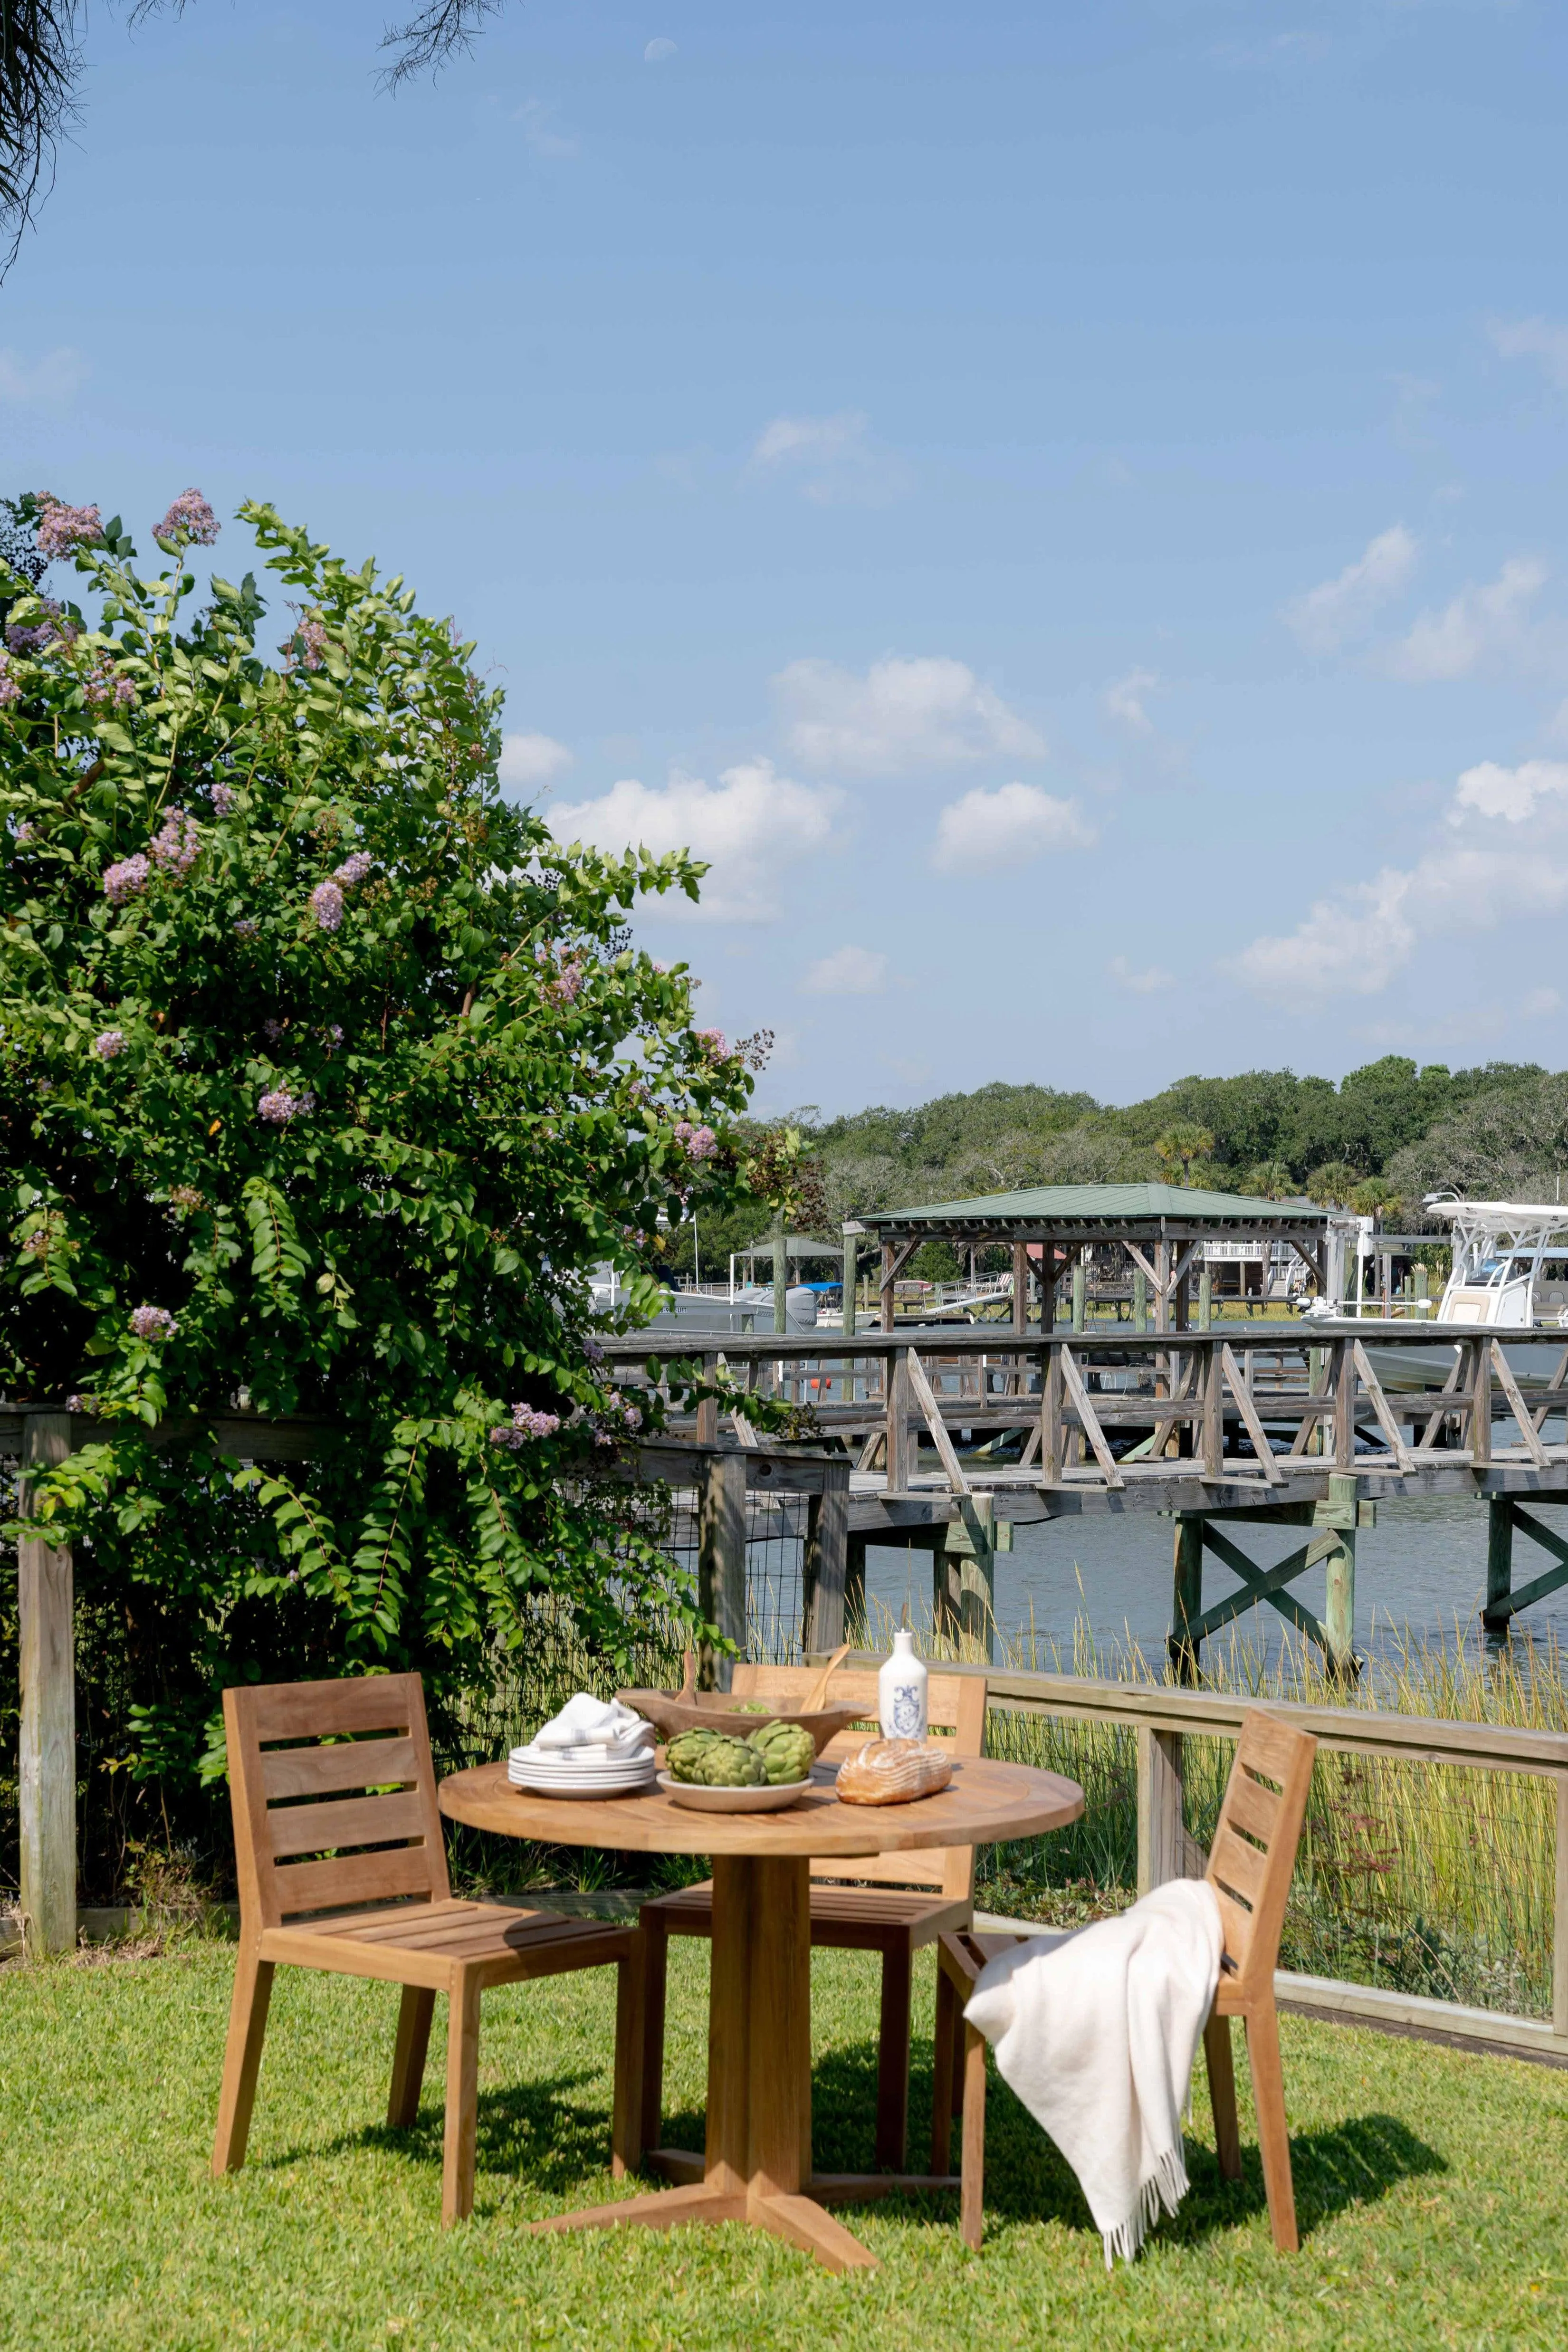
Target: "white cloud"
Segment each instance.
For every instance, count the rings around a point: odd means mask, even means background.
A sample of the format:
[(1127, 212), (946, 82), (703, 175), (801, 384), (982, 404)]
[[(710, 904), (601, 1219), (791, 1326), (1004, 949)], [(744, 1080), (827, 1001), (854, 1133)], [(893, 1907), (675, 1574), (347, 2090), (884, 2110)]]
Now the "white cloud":
[(1535, 559), (1517, 557), (1507, 560), (1495, 582), (1465, 589), (1440, 612), (1421, 614), (1406, 635), (1384, 656), (1384, 666), (1393, 677), (1415, 684), (1453, 680), (1496, 663), (1527, 657), (1535, 650), (1537, 635), (1528, 608), (1547, 578), (1546, 567)]
[(674, 40), (666, 37), (658, 37), (649, 40), (644, 50), (644, 61), (650, 64), (660, 64), (678, 54), (678, 46)]
[(901, 463), (871, 437), (865, 412), (847, 410), (823, 416), (781, 415), (766, 424), (752, 447), (749, 462), (752, 474), (797, 479), (805, 496), (817, 503), (883, 503), (907, 488), (907, 474)]
[(555, 108), (540, 100), (531, 98), (514, 112), (512, 119), (521, 124), (526, 143), (532, 153), (543, 159), (557, 159), (574, 156), (578, 150), (575, 137), (551, 128)]
[(1514, 322), (1492, 321), (1489, 330), (1495, 348), (1503, 358), (1539, 358), (1551, 382), (1559, 389), (1568, 390), (1568, 326), (1554, 325), (1540, 316)]
[(1053, 797), (1037, 786), (1014, 782), (990, 791), (976, 787), (941, 811), (931, 863), (938, 872), (978, 871), (994, 867), (1005, 870), (1053, 850), (1091, 847), (1098, 835), (1084, 820), (1076, 802)]
[(789, 743), (795, 754), (814, 768), (869, 776), (900, 774), (921, 767), (946, 767), (991, 757), (1042, 759), (1047, 748), (1037, 730), (1013, 710), (963, 663), (948, 657), (888, 658), (872, 664), (863, 677), (824, 659), (807, 658), (792, 663), (773, 680), (789, 719)]
[(59, 346), (29, 365), (13, 350), (0, 350), (0, 401), (49, 406), (68, 404), (89, 375), (89, 363), (80, 352), (68, 346)]
[(507, 786), (527, 789), (545, 784), (574, 764), (574, 753), (564, 745), (541, 732), (516, 732), (504, 735), (498, 770), (499, 782)]
[(1102, 706), (1107, 715), (1136, 733), (1147, 736), (1154, 732), (1153, 725), (1144, 707), (1145, 697), (1160, 684), (1157, 674), (1145, 668), (1134, 668), (1122, 678), (1112, 683), (1102, 696)]
[(716, 787), (676, 772), (663, 789), (624, 779), (596, 800), (548, 812), (551, 832), (561, 843), (578, 839), (615, 852), (640, 844), (658, 855), (683, 848), (709, 863), (699, 908), (685, 900), (662, 902), (673, 913), (721, 921), (770, 920), (778, 911), (778, 887), (783, 869), (826, 845), (838, 799), (830, 790), (803, 785), (775, 772), (770, 761), (760, 759), (724, 770)]
[(800, 983), (804, 992), (832, 996), (868, 995), (881, 993), (887, 986), (889, 961), (887, 954), (850, 943), (809, 966)]
[(1132, 971), (1126, 957), (1120, 955), (1111, 960), (1107, 968), (1109, 973), (1121, 988), (1137, 994), (1153, 993), (1173, 985), (1173, 974), (1157, 966), (1152, 966), (1141, 971)]
[(1363, 635), (1378, 611), (1403, 590), (1414, 573), (1418, 551), (1416, 541), (1403, 524), (1397, 523), (1373, 539), (1361, 555), (1338, 575), (1302, 594), (1285, 608), (1285, 619), (1307, 652), (1321, 656), (1336, 653), (1348, 642)]
[[(1258, 939), (1234, 961), (1236, 974), (1257, 992), (1310, 1007), (1336, 993), (1376, 994), (1411, 957), (1422, 939), (1494, 929), (1503, 921), (1568, 908), (1568, 764), (1531, 760), (1510, 771), (1489, 761), (1462, 772), (1433, 843), (1411, 868), (1386, 867), (1370, 880), (1317, 900), (1294, 933)], [(1528, 838), (1508, 836), (1528, 825)]]

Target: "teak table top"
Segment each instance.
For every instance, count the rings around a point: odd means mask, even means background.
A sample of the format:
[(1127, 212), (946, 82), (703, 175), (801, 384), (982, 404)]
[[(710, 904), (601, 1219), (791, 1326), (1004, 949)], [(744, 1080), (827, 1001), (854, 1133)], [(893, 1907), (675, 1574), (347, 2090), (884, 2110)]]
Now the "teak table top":
[(959, 1759), (949, 1787), (933, 1796), (902, 1804), (869, 1806), (841, 1803), (829, 1779), (815, 1781), (796, 1804), (780, 1811), (729, 1815), (679, 1807), (666, 1791), (595, 1800), (559, 1799), (513, 1789), (504, 1761), (450, 1775), (439, 1786), (443, 1812), (473, 1828), (549, 1843), (654, 1853), (779, 1857), (847, 1858), (924, 1848), (987, 1843), (1038, 1835), (1078, 1818), (1083, 1810), (1082, 1790), (1072, 1781), (1032, 1768), (984, 1759)]
[(813, 2172), (811, 2143), (809, 1862), (1026, 1838), (1064, 1825), (1083, 1812), (1083, 1791), (1068, 1780), (1029, 1768), (984, 1759), (959, 1759), (947, 1790), (906, 1804), (869, 1807), (839, 1803), (830, 1779), (817, 1780), (796, 1805), (775, 1812), (726, 1815), (678, 1807), (666, 1792), (592, 1801), (545, 1798), (511, 1788), (504, 1763), (481, 1767), (447, 1778), (438, 1791), (443, 1812), (475, 1828), (552, 1843), (714, 1857), (706, 2154), (658, 2150), (650, 2159), (682, 2184), (534, 2223), (536, 2231), (743, 2221), (782, 2237), (835, 2270), (875, 2267), (875, 2257), (825, 2206), (883, 2195), (905, 2184), (897, 2174), (826, 2175)]

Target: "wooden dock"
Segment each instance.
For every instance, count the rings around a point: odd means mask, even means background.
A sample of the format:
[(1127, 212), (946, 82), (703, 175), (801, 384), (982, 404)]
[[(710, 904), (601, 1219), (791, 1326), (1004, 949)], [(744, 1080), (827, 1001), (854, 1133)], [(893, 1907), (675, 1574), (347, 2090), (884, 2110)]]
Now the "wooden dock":
[[(1258, 1601), (1268, 1602), (1319, 1644), (1336, 1669), (1353, 1672), (1355, 1539), (1382, 1500), (1407, 1495), (1465, 1495), (1489, 1509), (1486, 1629), (1500, 1637), (1518, 1612), (1568, 1583), (1568, 1543), (1528, 1507), (1568, 1499), (1568, 1335), (1404, 1322), (1236, 1322), (1199, 1330), (1007, 1331), (987, 1327), (729, 1338), (701, 1352), (705, 1371), (731, 1384), (737, 1402), (670, 1417), (671, 1431), (708, 1447), (756, 1444), (743, 1401), (752, 1392), (809, 1408), (813, 1447), (843, 1447), (849, 1460), (847, 1574), (852, 1598), (868, 1541), (922, 1542), (952, 1565), (933, 1585), (961, 1622), (979, 1630), (993, 1591), (998, 1526), (1091, 1512), (1162, 1514), (1175, 1519), (1171, 1653), (1182, 1673), (1194, 1673), (1202, 1639)], [(1264, 1568), (1248, 1558), (1225, 1524), (1250, 1522), (1313, 1530), (1285, 1561)], [(665, 1381), (664, 1336), (611, 1339), (605, 1349), (627, 1383)], [(1326, 1566), (1328, 1601), (1321, 1622), (1289, 1589), (1305, 1570)], [(1542, 1571), (1519, 1587), (1511, 1580), (1516, 1531), (1546, 1555)], [(1510, 1356), (1545, 1345), (1558, 1359), (1545, 1380), (1516, 1370)], [(1205, 1556), (1237, 1581), (1206, 1609), (1202, 1599)]]

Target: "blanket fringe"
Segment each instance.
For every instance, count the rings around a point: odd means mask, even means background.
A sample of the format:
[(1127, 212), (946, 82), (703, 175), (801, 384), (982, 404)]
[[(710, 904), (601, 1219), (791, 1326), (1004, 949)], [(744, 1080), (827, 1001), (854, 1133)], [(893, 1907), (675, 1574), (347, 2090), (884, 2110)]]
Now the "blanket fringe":
[(1148, 2229), (1158, 2220), (1162, 2205), (1167, 2214), (1174, 2215), (1189, 2187), (1183, 2144), (1179, 2143), (1160, 2154), (1151, 2175), (1141, 2183), (1133, 2210), (1121, 2222), (1102, 2233), (1107, 2271), (1112, 2271), (1117, 2257), (1130, 2263), (1137, 2257)]

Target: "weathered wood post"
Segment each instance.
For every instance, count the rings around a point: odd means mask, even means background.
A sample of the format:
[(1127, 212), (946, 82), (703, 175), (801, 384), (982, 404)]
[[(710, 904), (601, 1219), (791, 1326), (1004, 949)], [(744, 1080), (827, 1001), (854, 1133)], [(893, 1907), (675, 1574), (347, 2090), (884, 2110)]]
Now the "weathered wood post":
[(891, 1333), (896, 1324), (896, 1303), (895, 1271), (897, 1254), (892, 1243), (886, 1241), (882, 1244), (879, 1290), (880, 1325), (883, 1331)]
[(1330, 1528), (1333, 1541), (1325, 1557), (1326, 1586), (1323, 1628), (1330, 1671), (1335, 1675), (1353, 1676), (1357, 1671), (1354, 1643), (1356, 1582), (1356, 1549), (1359, 1500), (1355, 1476), (1340, 1475), (1329, 1477), (1329, 1502), (1314, 1507), (1314, 1524)]
[(803, 1554), (803, 1646), (806, 1652), (832, 1652), (845, 1640), (850, 1467), (847, 1459), (823, 1465), (823, 1491), (808, 1496), (805, 1540)]
[(1133, 1327), (1141, 1334), (1148, 1328), (1147, 1276), (1142, 1266), (1135, 1266), (1132, 1274), (1131, 1291), (1131, 1311)]
[[(746, 1461), (743, 1450), (710, 1454), (699, 1473), (699, 1602), (703, 1617), (743, 1654), (746, 1639)], [(731, 1688), (732, 1660), (710, 1643), (703, 1643), (699, 1658), (699, 1687), (705, 1690)]]
[(1485, 1634), (1494, 1639), (1508, 1637), (1511, 1614), (1506, 1605), (1510, 1594), (1514, 1525), (1512, 1505), (1507, 1496), (1492, 1496), (1488, 1499), (1489, 1525), (1486, 1599), (1482, 1620)]
[(786, 1299), (788, 1286), (787, 1234), (784, 1216), (780, 1214), (774, 1218), (773, 1228), (773, 1332), (782, 1335), (787, 1328)]
[(1082, 1333), (1086, 1327), (1087, 1301), (1087, 1286), (1086, 1270), (1080, 1248), (1074, 1252), (1071, 1276), (1072, 1327), (1074, 1333)]
[(886, 1424), (886, 1486), (890, 1492), (907, 1490), (910, 1481), (910, 1385), (909, 1370), (909, 1350), (907, 1347), (892, 1350), (885, 1360)]
[[(842, 1226), (843, 1245), (841, 1327), (845, 1338), (853, 1339), (857, 1332), (858, 1240), (865, 1232), (864, 1226), (857, 1221), (846, 1220)], [(847, 1392), (846, 1402), (851, 1401)]]
[(1185, 1685), (1197, 1682), (1200, 1672), (1199, 1650), (1188, 1628), (1202, 1613), (1203, 1520), (1199, 1515), (1177, 1515), (1174, 1524), (1173, 1622), (1167, 1645), (1175, 1680)]
[[(25, 1946), (30, 1957), (74, 1949), (77, 1935), (76, 1774), (74, 1686), (74, 1573), (70, 1549), (26, 1538), (18, 1546), (18, 1596), (20, 1686), (19, 1786), (20, 1833), (20, 1893)], [(31, 1500), (27, 1469), (45, 1470), (66, 1461), (72, 1449), (68, 1413), (28, 1414), (23, 1419), (19, 1512), (25, 1518)]]
[(1026, 1332), (1028, 1325), (1028, 1273), (1029, 1262), (1026, 1244), (1015, 1242), (1012, 1248), (1013, 1310), (1012, 1321), (1014, 1333), (1021, 1336)]
[(1181, 1734), (1139, 1727), (1137, 1733), (1137, 1889), (1140, 1896), (1184, 1874), (1185, 1844), (1184, 1812), (1184, 1741)]
[(1211, 1269), (1205, 1261), (1200, 1276), (1199, 1293), (1199, 1329), (1205, 1331), (1211, 1328), (1213, 1318), (1213, 1280)]
[(982, 1647), (987, 1663), (994, 1657), (995, 1552), (998, 1549), (994, 1495), (978, 1495), (960, 1499), (960, 1517), (939, 1531), (939, 1541), (933, 1549), (933, 1611), (938, 1633), (950, 1638), (962, 1637)]

